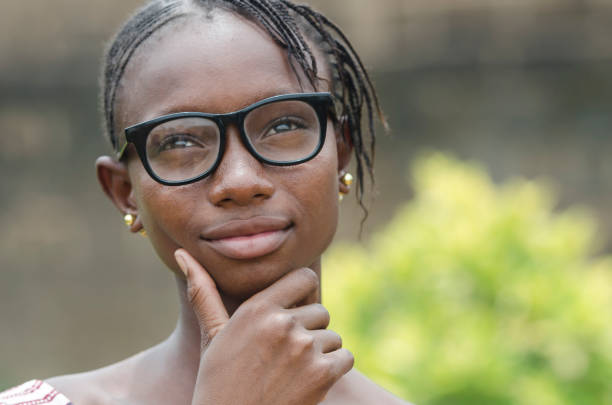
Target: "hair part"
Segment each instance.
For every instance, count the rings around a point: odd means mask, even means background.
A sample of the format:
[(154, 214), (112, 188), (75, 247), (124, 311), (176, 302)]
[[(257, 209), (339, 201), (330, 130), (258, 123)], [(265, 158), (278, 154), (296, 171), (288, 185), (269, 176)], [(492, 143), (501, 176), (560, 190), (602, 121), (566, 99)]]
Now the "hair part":
[(358, 54), (340, 28), (324, 16), (306, 5), (297, 5), (287, 0), (152, 0), (134, 14), (116, 34), (105, 55), (103, 72), (101, 78), (101, 93), (105, 132), (112, 146), (116, 148), (117, 140), (115, 116), (118, 93), (125, 70), (134, 54), (144, 42), (163, 27), (184, 17), (196, 14), (199, 9), (209, 14), (218, 8), (236, 13), (259, 24), (279, 46), (286, 50), (290, 63), (299, 81), (301, 71), (314, 89), (318, 89), (319, 68), (315, 54), (309, 45), (308, 39), (322, 52), (331, 75), (330, 86), (335, 106), (337, 125), (347, 126), (356, 161), (356, 197), (364, 212), (362, 226), (369, 213), (363, 201), (365, 188), (365, 172), (374, 183), (373, 171), (376, 138), (375, 117), (376, 115), (387, 129), (387, 123), (381, 110), (374, 86)]

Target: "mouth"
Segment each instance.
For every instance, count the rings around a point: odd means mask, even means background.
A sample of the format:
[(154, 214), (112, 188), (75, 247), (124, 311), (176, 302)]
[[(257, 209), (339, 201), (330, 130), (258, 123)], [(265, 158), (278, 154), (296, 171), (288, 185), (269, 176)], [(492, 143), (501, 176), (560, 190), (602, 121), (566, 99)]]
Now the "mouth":
[(284, 243), (290, 234), (293, 224), (288, 219), (273, 217), (255, 217), (247, 220), (234, 220), (208, 229), (201, 235), (201, 239), (207, 243), (213, 250), (222, 255), (229, 258), (239, 260), (246, 260), (258, 258), (271, 254), (280, 248)]

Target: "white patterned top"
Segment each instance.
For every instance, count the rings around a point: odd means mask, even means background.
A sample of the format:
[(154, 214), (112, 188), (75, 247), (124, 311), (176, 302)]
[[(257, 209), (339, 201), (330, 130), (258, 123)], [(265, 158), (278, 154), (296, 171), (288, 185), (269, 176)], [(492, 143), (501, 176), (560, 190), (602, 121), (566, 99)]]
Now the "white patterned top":
[(0, 405), (72, 405), (69, 399), (68, 399), (51, 386), (43, 381), (39, 380), (32, 380), (17, 386), (0, 393)]

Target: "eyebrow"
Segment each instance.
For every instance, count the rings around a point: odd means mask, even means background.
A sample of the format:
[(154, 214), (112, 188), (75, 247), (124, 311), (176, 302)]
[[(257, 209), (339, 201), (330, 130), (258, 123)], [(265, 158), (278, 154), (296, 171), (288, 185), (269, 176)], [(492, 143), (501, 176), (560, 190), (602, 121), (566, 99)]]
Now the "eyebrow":
[(237, 111), (249, 106), (257, 102), (277, 95), (292, 94), (296, 94), (305, 93), (304, 89), (298, 89), (287, 87), (280, 87), (273, 90), (266, 89), (266, 90), (257, 92), (244, 98), (245, 102), (237, 105), (229, 111), (214, 111), (210, 109), (205, 109), (197, 108), (192, 104), (187, 103), (167, 107), (156, 111), (155, 114), (147, 119), (151, 119), (158, 117), (175, 113), (186, 112), (224, 113), (229, 113)]

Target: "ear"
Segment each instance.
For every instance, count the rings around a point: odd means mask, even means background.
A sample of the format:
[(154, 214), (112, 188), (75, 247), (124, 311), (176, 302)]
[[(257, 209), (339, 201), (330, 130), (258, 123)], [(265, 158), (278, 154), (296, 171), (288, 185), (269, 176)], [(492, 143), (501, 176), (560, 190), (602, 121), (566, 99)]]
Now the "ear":
[(337, 125), (336, 132), (336, 142), (338, 158), (338, 172), (345, 170), (348, 166), (350, 162), (352, 156), (353, 150), (353, 144), (351, 136), (351, 131), (347, 119), (344, 117), (342, 117)]
[(133, 189), (126, 165), (108, 156), (101, 156), (96, 161), (96, 171), (99, 182), (102, 188), (105, 193), (121, 213), (123, 215), (130, 214), (135, 218), (134, 222), (130, 227), (131, 232), (139, 232), (143, 227), (141, 221), (138, 215), (138, 208), (133, 195)]
[[(339, 176), (342, 176), (345, 172), (351, 160), (353, 152), (353, 145), (349, 123), (347, 117), (342, 117), (337, 125), (336, 134), (336, 142), (338, 158), (338, 170)], [(347, 195), (350, 189), (340, 181), (340, 192)]]

